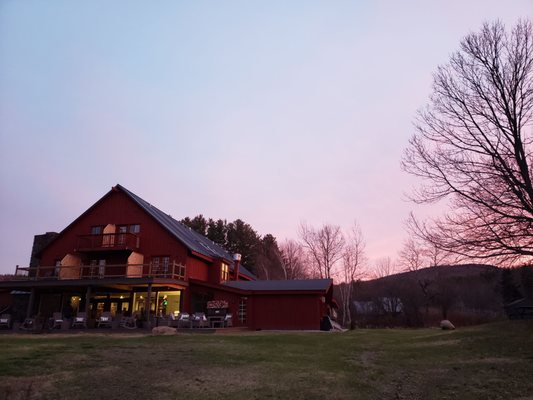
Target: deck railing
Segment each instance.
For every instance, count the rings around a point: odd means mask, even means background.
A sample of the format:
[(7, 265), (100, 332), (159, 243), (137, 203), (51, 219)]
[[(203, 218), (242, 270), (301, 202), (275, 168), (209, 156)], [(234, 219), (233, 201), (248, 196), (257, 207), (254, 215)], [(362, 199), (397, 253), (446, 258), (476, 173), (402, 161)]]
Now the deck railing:
[(77, 238), (77, 245), (76, 249), (79, 251), (102, 250), (129, 249), (138, 249), (140, 246), (140, 237), (132, 233), (125, 232), (123, 233), (116, 233), (92, 235), (79, 235)]
[(58, 266), (16, 267), (15, 279), (28, 280), (55, 280), (82, 279), (126, 278), (166, 278), (180, 280), (185, 280), (186, 276), (186, 269), (185, 265), (174, 262), (167, 265), (155, 264), (131, 264), (97, 265), (86, 265), (70, 266), (64, 265)]

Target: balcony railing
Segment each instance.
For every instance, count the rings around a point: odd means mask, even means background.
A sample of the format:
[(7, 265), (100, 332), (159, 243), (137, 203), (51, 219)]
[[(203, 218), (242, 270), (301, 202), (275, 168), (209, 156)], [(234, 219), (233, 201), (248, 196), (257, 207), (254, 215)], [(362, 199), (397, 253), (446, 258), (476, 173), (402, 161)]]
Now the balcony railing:
[(185, 280), (186, 276), (186, 269), (185, 265), (174, 262), (166, 266), (159, 264), (122, 264), (108, 265), (50, 266), (28, 267), (21, 267), (17, 266), (15, 275), (16, 279), (25, 280), (54, 280), (87, 279), (122, 278), (164, 278), (180, 280)]
[(132, 233), (112, 233), (108, 234), (88, 235), (79, 235), (78, 237), (76, 250), (81, 251), (87, 251), (96, 250), (100, 251), (105, 250), (137, 250), (140, 246), (140, 237)]

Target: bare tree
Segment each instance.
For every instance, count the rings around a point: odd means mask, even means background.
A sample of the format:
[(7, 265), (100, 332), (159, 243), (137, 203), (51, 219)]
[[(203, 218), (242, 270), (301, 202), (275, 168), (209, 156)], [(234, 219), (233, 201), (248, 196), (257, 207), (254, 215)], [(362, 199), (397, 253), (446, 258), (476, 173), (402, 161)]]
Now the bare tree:
[(324, 224), (319, 230), (302, 223), (299, 230), (299, 235), (313, 262), (312, 264), (315, 269), (315, 274), (320, 278), (331, 278), (333, 274), (333, 270), (337, 263), (342, 258), (345, 242), (344, 236), (339, 226)]
[(424, 249), (420, 243), (412, 237), (409, 237), (404, 243), (402, 248), (399, 253), (399, 261), (404, 270), (409, 271), (416, 271), (424, 267), (425, 259), (424, 253)]
[(434, 202), (448, 197), (451, 202), (451, 211), (446, 215), (427, 224), (419, 224), (419, 234), (442, 250), (477, 259), (493, 258), (511, 263), (519, 259), (533, 257), (533, 186), (532, 182), (533, 130), (531, 125), (533, 118), (533, 31), (531, 21), (520, 21), (509, 34), (500, 22), (484, 24), (480, 32), (468, 35), (461, 42), (460, 50), (452, 55), (448, 64), (439, 67), (434, 77), (433, 91), (428, 107), (420, 112), (415, 133), (403, 157), (403, 168), (410, 173), (425, 179), (427, 183), (412, 196), (416, 202)]
[(354, 283), (362, 274), (361, 269), (366, 261), (365, 250), (365, 244), (361, 230), (355, 221), (351, 231), (347, 236), (347, 240), (342, 257), (342, 269), (340, 274), (340, 278), (344, 284), (339, 285), (339, 289), (341, 297), (342, 305), (343, 325), (348, 327), (351, 323), (351, 305), (353, 294), (353, 289)]
[[(420, 267), (425, 266), (427, 267), (443, 265), (450, 265), (463, 261), (465, 257), (442, 248), (433, 236), (421, 233), (430, 231), (426, 224), (417, 220), (412, 212), (407, 221), (406, 227), (409, 234), (409, 238), (400, 253), (400, 258), (404, 264), (408, 262), (412, 267), (415, 262), (421, 263)], [(417, 270), (412, 268), (408, 270)]]
[(302, 279), (307, 276), (304, 249), (303, 251), (302, 245), (294, 240), (286, 240), (280, 244), (280, 249), (282, 261), (282, 268), (284, 273), (285, 279)]
[(374, 268), (374, 278), (382, 278), (391, 275), (395, 274), (397, 272), (397, 268), (393, 260), (389, 257), (383, 257), (376, 260)]

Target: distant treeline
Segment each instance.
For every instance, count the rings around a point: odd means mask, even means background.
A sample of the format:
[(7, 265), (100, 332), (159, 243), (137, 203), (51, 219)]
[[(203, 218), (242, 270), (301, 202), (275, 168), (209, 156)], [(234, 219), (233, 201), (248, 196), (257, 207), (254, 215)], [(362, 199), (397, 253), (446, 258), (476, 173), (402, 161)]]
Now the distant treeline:
[(524, 266), (516, 268), (499, 268), (488, 265), (468, 264), (470, 265), (441, 266), (426, 268), (416, 271), (406, 272), (368, 281), (358, 281), (353, 283), (353, 300), (351, 304), (352, 321), (355, 326), (433, 326), (443, 319), (449, 319), (460, 325), (480, 323), (505, 317), (504, 305), (519, 299), (533, 297), (533, 266)]

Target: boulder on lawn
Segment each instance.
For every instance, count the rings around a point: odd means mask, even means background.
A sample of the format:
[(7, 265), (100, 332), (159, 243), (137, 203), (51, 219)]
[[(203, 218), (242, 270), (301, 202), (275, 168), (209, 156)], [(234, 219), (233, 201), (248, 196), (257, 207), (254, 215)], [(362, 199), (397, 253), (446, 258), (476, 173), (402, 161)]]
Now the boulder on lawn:
[(442, 320), (440, 323), (440, 328), (444, 330), (455, 330), (455, 326), (448, 320)]
[(173, 335), (177, 333), (177, 330), (174, 328), (167, 326), (157, 326), (159, 327), (154, 327), (152, 330), (152, 334), (155, 335)]

